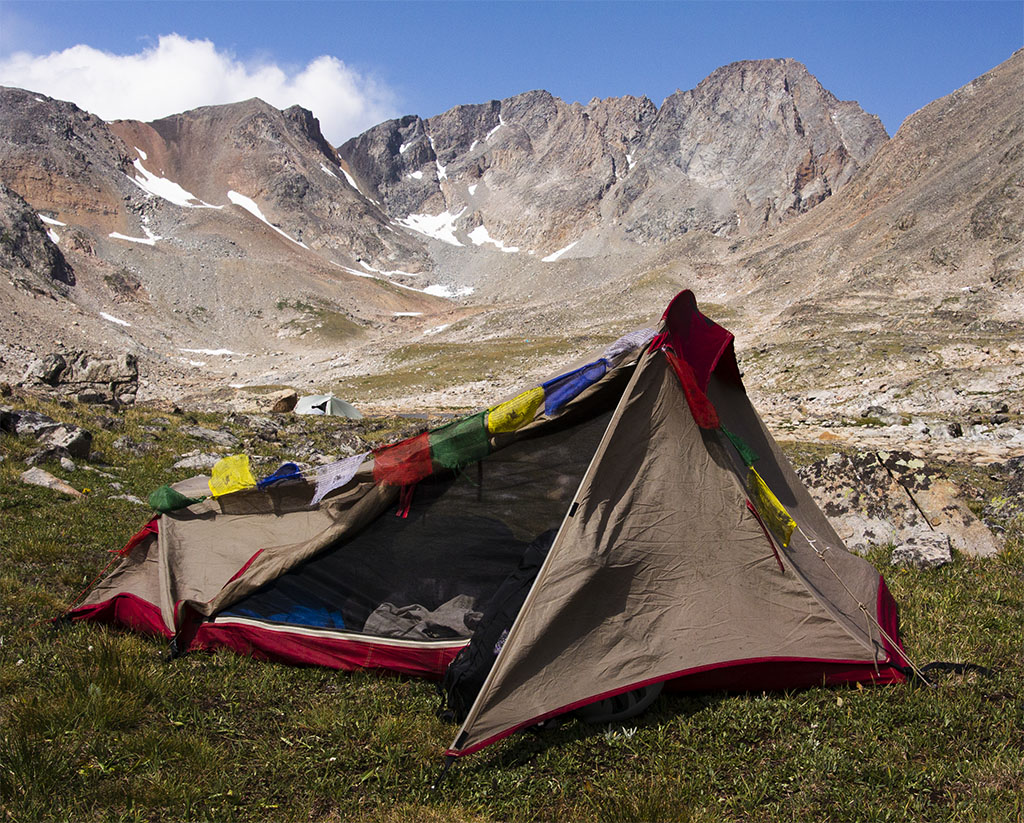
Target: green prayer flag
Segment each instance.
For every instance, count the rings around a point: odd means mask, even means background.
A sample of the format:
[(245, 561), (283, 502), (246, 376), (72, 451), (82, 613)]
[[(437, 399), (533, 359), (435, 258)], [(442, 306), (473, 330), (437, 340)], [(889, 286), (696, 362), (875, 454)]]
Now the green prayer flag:
[(728, 438), (739, 454), (744, 463), (747, 467), (751, 467), (760, 458), (753, 449), (739, 436), (731, 432), (724, 425), (720, 427), (721, 432)]
[(164, 513), (177, 510), (202, 501), (204, 498), (194, 498), (188, 497), (175, 490), (168, 485), (164, 485), (155, 490), (149, 495), (148, 500), (150, 507), (157, 511)]
[(455, 421), (430, 432), (429, 439), (432, 460), (439, 466), (454, 470), (473, 462), (481, 460), (489, 453), (490, 447), (486, 424), (487, 412), (484, 411), (467, 418)]

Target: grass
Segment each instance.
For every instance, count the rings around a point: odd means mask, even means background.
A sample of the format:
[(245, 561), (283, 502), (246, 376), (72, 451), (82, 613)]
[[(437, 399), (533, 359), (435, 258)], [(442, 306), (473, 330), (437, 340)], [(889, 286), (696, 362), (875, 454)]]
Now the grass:
[(282, 299), (277, 301), (276, 308), (280, 311), (290, 311), (298, 313), (298, 317), (284, 324), (285, 328), (293, 329), (299, 337), (310, 333), (327, 342), (335, 343), (348, 341), (361, 336), (364, 332), (363, 327), (332, 305), (321, 301), (308, 302), (300, 300), (290, 302)]
[(567, 350), (585, 350), (612, 341), (593, 337), (560, 338), (550, 337), (507, 338), (467, 343), (414, 343), (401, 347), (390, 353), (386, 368), (378, 373), (354, 376), (334, 385), (331, 390), (340, 397), (373, 398), (382, 388), (393, 392), (396, 386), (410, 390), (428, 391), (485, 379), (488, 372), (514, 376), (548, 357), (564, 356)]
[[(33, 444), (3, 434), (0, 470), (0, 818), (9, 820), (422, 821), (478, 820), (755, 821), (1006, 821), (1024, 819), (1024, 647), (1024, 523), (1008, 524), (1008, 549), (994, 560), (959, 557), (949, 566), (929, 571), (889, 568), (885, 547), (871, 554), (901, 606), (904, 643), (915, 661), (964, 660), (992, 667), (993, 675), (945, 675), (933, 689), (910, 685), (872, 689), (824, 688), (777, 694), (663, 696), (651, 711), (622, 727), (592, 727), (572, 722), (544, 735), (523, 733), (458, 763), (439, 792), (429, 791), (455, 730), (434, 718), (435, 688), (428, 682), (368, 672), (347, 673), (261, 663), (223, 651), (168, 660), (165, 643), (97, 626), (79, 625), (56, 630), (49, 624), (147, 517), (145, 508), (112, 497), (124, 491), (140, 496), (177, 475), (167, 470), (178, 453), (202, 446), (179, 431), (186, 423), (228, 428), (266, 457), (287, 458), (291, 443), (311, 441), (327, 451), (343, 435), (372, 440), (393, 436), (407, 424), (394, 418), (357, 429), (339, 420), (280, 418), (278, 445), (248, 438), (243, 420), (131, 410), (119, 416), (116, 430), (102, 429), (99, 409), (59, 407), (30, 400), (17, 403), (90, 428), (108, 464), (66, 472), (54, 463), (45, 467), (90, 494), (80, 502), (17, 481)], [(153, 447), (141, 457), (117, 450), (114, 442), (126, 435)]]

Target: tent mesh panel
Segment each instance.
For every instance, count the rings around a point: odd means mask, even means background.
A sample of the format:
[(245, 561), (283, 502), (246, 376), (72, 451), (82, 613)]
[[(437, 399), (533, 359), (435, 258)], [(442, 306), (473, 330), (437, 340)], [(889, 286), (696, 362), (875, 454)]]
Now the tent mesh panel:
[(578, 425), (514, 443), (455, 473), (437, 473), (416, 484), (408, 517), (402, 518), (389, 511), (352, 537), (235, 604), (220, 614), (254, 617), (287, 624), (330, 627), (361, 632), (367, 617), (386, 601), (400, 607), (416, 603), (432, 611), (458, 595), (469, 595), (481, 606), (514, 569), (528, 544), (544, 531), (559, 527), (611, 417), (607, 411)]

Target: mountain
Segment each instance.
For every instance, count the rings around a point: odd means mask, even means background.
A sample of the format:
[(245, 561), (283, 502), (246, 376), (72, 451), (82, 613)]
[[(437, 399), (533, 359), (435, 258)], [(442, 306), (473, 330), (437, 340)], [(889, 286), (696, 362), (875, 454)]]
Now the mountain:
[(231, 382), (333, 388), (364, 404), (475, 406), (650, 318), (678, 288), (688, 287), (738, 334), (738, 347), (754, 393), (776, 420), (841, 421), (874, 402), (914, 416), (975, 406), (979, 397), (1020, 398), (1021, 313), (1024, 52), (910, 117), (890, 141), (877, 118), (831, 95), (795, 60), (764, 60), (733, 63), (657, 106), (642, 96), (568, 104), (540, 90), (423, 118), (411, 115), (380, 124), (335, 149), (324, 140), (313, 114), (295, 106), (282, 112), (258, 100), (200, 109), (150, 123), (101, 121), (71, 104), (16, 89), (0, 89), (0, 165), (8, 279), (0, 284), (5, 379), (17, 380), (30, 360), (59, 344), (135, 352), (144, 375), (139, 397), (179, 395)]
[[(660, 244), (694, 229), (721, 235), (749, 235), (812, 207), (843, 186), (888, 137), (878, 119), (851, 102), (839, 102), (793, 59), (738, 62), (717, 70), (692, 91), (674, 93), (657, 109), (648, 98), (623, 97), (570, 105), (541, 90), (475, 106), (461, 106), (426, 120), (414, 116), (388, 121), (345, 143), (338, 151), (355, 173), (375, 188), (391, 216), (408, 227), (427, 231), (452, 243), (486, 243), (549, 255), (595, 231), (605, 238)], [(425, 215), (445, 215), (445, 221), (428, 220)]]

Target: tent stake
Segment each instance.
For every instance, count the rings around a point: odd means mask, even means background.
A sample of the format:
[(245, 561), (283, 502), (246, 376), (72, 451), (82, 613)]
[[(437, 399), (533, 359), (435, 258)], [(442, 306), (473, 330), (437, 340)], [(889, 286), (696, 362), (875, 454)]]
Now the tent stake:
[(438, 775), (430, 787), (430, 791), (433, 792), (437, 791), (441, 786), (447, 775), (449, 770), (456, 759), (454, 755), (448, 755)]

